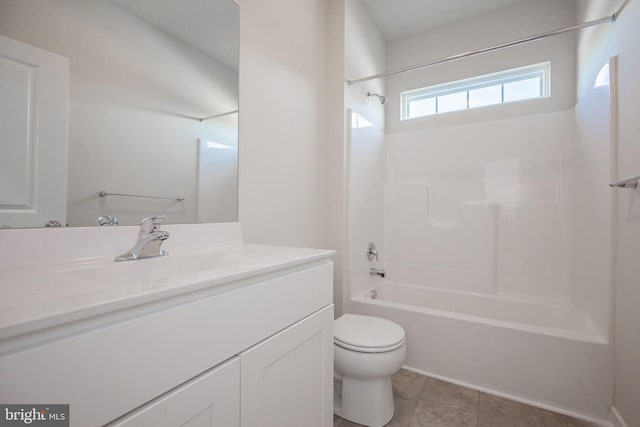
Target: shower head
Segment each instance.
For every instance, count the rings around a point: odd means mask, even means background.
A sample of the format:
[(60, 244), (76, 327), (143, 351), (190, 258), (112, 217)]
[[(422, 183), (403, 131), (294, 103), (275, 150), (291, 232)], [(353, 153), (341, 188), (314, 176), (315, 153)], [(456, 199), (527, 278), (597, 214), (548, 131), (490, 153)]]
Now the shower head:
[(375, 93), (367, 92), (367, 99), (371, 99), (372, 96), (378, 97), (378, 98), (380, 101), (381, 105), (384, 105), (388, 98), (385, 96)]

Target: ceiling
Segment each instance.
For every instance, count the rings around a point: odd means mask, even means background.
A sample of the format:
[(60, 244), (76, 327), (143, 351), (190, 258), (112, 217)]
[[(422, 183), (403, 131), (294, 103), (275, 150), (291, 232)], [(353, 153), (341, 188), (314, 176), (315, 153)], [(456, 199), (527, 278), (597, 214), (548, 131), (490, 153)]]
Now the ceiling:
[(238, 7), (232, 0), (191, 0), (169, 1), (147, 0), (111, 0), (133, 14), (235, 70), (238, 71)]
[(388, 42), (397, 40), (423, 32), (438, 27), (485, 13), (528, 0), (361, 0), (362, 4), (384, 39)]

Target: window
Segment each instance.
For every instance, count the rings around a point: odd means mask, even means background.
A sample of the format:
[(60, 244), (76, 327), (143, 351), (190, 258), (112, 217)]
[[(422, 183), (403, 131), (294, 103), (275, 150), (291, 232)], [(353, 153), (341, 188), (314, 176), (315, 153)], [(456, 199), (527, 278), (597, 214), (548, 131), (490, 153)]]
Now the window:
[(405, 120), (425, 116), (495, 105), (524, 100), (549, 97), (549, 84), (550, 62), (529, 66), (429, 87), (408, 91), (401, 93), (402, 111), (401, 119)]

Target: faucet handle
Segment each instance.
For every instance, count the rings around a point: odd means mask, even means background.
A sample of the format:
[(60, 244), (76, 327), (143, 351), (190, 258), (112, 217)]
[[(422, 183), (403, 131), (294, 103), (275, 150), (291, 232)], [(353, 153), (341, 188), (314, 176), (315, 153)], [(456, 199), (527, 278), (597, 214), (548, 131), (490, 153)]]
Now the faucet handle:
[(160, 227), (165, 217), (163, 216), (150, 216), (152, 217), (147, 217), (142, 220), (140, 224), (140, 233), (151, 233), (157, 231)]
[(366, 255), (368, 260), (371, 261), (378, 260), (378, 254), (376, 246), (374, 242), (369, 242), (367, 246), (367, 250)]

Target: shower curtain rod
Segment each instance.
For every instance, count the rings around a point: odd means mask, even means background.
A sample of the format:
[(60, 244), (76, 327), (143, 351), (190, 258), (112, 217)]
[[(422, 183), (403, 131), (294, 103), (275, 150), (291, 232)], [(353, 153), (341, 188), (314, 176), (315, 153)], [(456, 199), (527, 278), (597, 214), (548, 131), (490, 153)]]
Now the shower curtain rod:
[(406, 67), (361, 78), (352, 80), (345, 80), (349, 85), (386, 77), (393, 75), (414, 71), (445, 63), (502, 49), (517, 45), (522, 44), (565, 33), (589, 27), (606, 23), (614, 23), (617, 19), (622, 9), (628, 0), (627, 0), (619, 10), (610, 16), (555, 30), (492, 46), (472, 51), (462, 53), (420, 64)]
[(240, 111), (237, 109), (231, 111), (214, 115), (209, 116), (207, 117), (199, 118), (197, 119), (201, 122), (214, 118), (217, 118), (234, 114), (238, 113)]

